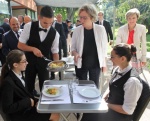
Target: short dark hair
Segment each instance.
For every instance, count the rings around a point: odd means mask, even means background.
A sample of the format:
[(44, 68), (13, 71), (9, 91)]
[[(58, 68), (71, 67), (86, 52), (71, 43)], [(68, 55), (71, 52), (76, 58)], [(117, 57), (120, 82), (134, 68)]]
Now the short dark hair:
[(54, 14), (52, 8), (49, 6), (45, 6), (41, 9), (40, 14), (41, 17), (53, 18), (54, 16)]
[(130, 45), (123, 43), (121, 43), (113, 47), (113, 49), (117, 55), (121, 57), (124, 56), (126, 57), (128, 62), (130, 61), (133, 54), (136, 53), (136, 47), (134, 45)]

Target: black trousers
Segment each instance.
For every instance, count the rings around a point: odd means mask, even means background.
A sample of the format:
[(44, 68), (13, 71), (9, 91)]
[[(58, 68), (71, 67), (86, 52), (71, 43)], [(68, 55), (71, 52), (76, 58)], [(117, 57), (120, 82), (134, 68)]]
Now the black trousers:
[(76, 75), (79, 80), (87, 80), (88, 79), (87, 75), (89, 71), (89, 80), (90, 80), (94, 81), (97, 87), (98, 88), (99, 88), (99, 84), (100, 70), (102, 70), (98, 67), (90, 69), (77, 68), (77, 66), (75, 66)]
[(20, 114), (17, 115), (17, 114), (10, 116), (11, 120), (12, 121), (49, 121), (50, 115), (52, 114), (39, 113), (36, 111), (36, 107), (33, 107), (33, 108), (27, 111), (23, 114), (18, 115)]
[(110, 109), (109, 109), (107, 113), (84, 113), (81, 121), (132, 121), (131, 118), (132, 120), (132, 116), (131, 115), (127, 115), (119, 113), (116, 112)]
[(34, 88), (36, 76), (37, 74), (39, 79), (39, 85), (41, 91), (43, 84), (43, 83), (45, 80), (49, 80), (49, 73), (45, 66), (42, 66), (42, 63), (41, 65), (36, 63), (32, 63), (32, 64), (29, 63), (26, 68), (25, 75), (25, 79), (27, 82), (28, 91), (31, 93), (32, 93)]
[(62, 42), (63, 55), (63, 57), (67, 57), (67, 42)]
[(0, 60), (2, 65), (6, 62), (6, 58), (4, 54), (3, 56), (2, 50), (0, 48)]

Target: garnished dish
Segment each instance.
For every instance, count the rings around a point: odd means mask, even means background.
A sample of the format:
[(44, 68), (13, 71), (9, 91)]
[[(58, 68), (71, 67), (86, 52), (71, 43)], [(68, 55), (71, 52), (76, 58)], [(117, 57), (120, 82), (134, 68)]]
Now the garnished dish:
[(57, 60), (59, 61), (53, 61), (49, 63), (48, 64), (47, 69), (52, 72), (56, 72), (66, 70), (64, 69), (68, 68), (68, 64), (66, 64), (66, 62), (62, 60)]
[(49, 67), (52, 68), (60, 68), (64, 67), (64, 62), (60, 61), (61, 62), (57, 61), (59, 62), (53, 62), (49, 63)]
[(58, 89), (56, 88), (48, 88), (46, 92), (47, 94), (56, 95), (58, 93)]
[(62, 89), (58, 87), (53, 86), (49, 86), (49, 87), (44, 88), (42, 92), (45, 96), (50, 97), (56, 97), (61, 95), (62, 93)]

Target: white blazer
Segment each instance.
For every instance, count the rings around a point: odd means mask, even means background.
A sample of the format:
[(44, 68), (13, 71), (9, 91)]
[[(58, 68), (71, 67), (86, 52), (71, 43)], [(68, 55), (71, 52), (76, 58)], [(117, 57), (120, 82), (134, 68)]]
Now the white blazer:
[[(98, 56), (100, 67), (100, 68), (102, 67), (106, 67), (106, 63), (107, 51), (107, 42), (108, 44), (107, 36), (105, 28), (101, 25), (96, 25), (98, 24), (93, 23), (93, 28), (95, 39), (96, 44), (97, 48)], [(80, 56), (82, 58), (83, 49), (84, 35), (84, 27), (81, 25), (79, 26), (74, 30), (72, 38), (71, 51), (76, 51)], [(81, 62), (80, 67), (78, 64), (74, 64), (79, 66), (77, 67), (80, 68), (82, 67), (82, 63)], [(91, 48), (92, 50), (92, 47)]]
[[(146, 54), (147, 50), (146, 43), (146, 28), (145, 26), (140, 24), (136, 24), (136, 25), (134, 29), (134, 34), (133, 39), (134, 43), (133, 43), (137, 50), (137, 58), (141, 60), (142, 62), (146, 62)], [(116, 38), (116, 44), (123, 43), (127, 43), (129, 34), (128, 25), (129, 24), (126, 24), (124, 25), (118, 29), (118, 34)]]

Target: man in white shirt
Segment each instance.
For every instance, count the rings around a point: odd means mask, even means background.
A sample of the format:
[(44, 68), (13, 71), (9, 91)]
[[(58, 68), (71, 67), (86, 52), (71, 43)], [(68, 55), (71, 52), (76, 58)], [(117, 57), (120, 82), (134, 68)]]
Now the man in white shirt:
[(47, 69), (46, 69), (48, 62), (42, 58), (43, 56), (49, 58), (52, 56), (53, 60), (59, 60), (59, 54), (58, 56), (59, 46), (59, 35), (57, 31), (52, 27), (51, 26), (53, 22), (54, 18), (54, 14), (52, 9), (48, 6), (44, 6), (41, 10), (40, 13), (39, 18), (38, 16), (39, 21), (31, 22), (27, 23), (24, 27), (24, 30), (21, 35), (19, 39), (18, 48), (24, 51), (26, 51), (26, 55), (28, 63), (25, 73), (25, 77), (26, 79), (29, 92), (31, 93), (33, 92), (36, 75), (38, 74), (40, 90), (42, 89), (42, 86), (44, 81), (49, 79), (49, 73)]

